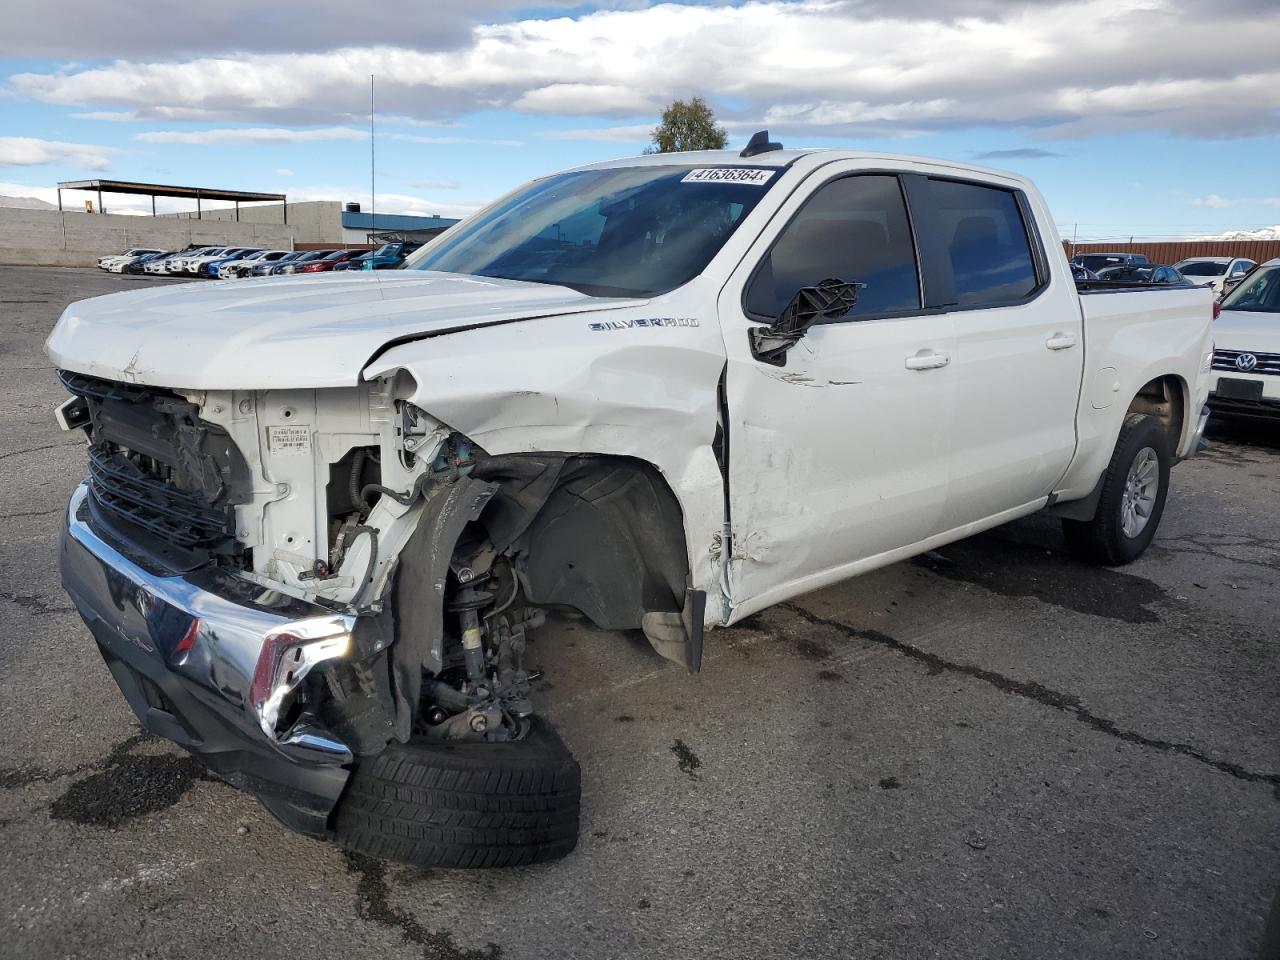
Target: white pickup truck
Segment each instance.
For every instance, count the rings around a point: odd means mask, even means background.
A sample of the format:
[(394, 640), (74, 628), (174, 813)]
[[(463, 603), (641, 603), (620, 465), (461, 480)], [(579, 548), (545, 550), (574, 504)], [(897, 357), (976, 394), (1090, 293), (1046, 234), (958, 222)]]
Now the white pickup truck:
[(654, 155), (586, 166), (525, 184), (416, 252), (400, 270), (145, 289), (71, 304), (46, 346), (72, 396), (57, 412), (64, 429), (86, 430), (91, 471), (70, 502), (61, 560), (63, 581), (142, 724), (203, 756), (214, 770), (253, 791), (285, 825), (375, 855), (421, 864), (480, 866), (531, 862), (566, 854), (576, 843), (580, 775), (572, 756), (532, 708), (523, 645), (545, 608), (574, 607), (604, 629), (641, 629), (661, 655), (697, 671), (705, 632), (800, 594), (1047, 508), (1063, 517), (1069, 548), (1103, 563), (1127, 563), (1147, 547), (1160, 520), (1172, 464), (1196, 451), (1210, 373), (1213, 293), (1206, 288), (1140, 289), (1098, 282), (1078, 291), (1043, 198), (1023, 177), (953, 163), (847, 151), (785, 150), (757, 135), (745, 151)]

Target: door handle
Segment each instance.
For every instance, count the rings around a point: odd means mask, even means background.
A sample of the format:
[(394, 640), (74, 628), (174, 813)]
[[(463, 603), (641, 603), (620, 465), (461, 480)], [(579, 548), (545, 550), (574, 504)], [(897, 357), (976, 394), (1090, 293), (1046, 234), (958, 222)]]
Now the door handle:
[(907, 369), (920, 371), (944, 367), (950, 363), (949, 355), (936, 353), (931, 350), (923, 350), (905, 359), (905, 365)]
[(1076, 343), (1076, 338), (1074, 334), (1054, 333), (1046, 342), (1046, 347), (1051, 350), (1061, 350), (1073, 347)]

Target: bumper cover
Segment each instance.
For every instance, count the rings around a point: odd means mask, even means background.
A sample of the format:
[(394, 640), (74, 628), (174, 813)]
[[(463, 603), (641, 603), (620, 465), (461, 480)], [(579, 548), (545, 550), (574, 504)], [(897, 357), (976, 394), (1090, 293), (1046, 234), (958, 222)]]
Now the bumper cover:
[(215, 773), (253, 793), (284, 825), (313, 836), (324, 836), (328, 817), (346, 783), (352, 753), (330, 733), (305, 716), (283, 733), (274, 732), (282, 700), (315, 663), (346, 651), (353, 618), (258, 587), (215, 568), (177, 577), (151, 568), (143, 557), (129, 555), (127, 546), (110, 543), (91, 528), (85, 484), (72, 497), (59, 555), (63, 585), (94, 637), (111, 672), (143, 727), (201, 756)]
[(1221, 396), (1215, 392), (1209, 395), (1209, 406), (1215, 416), (1248, 419), (1275, 421), (1280, 420), (1280, 399), (1262, 396), (1256, 399), (1247, 399)]

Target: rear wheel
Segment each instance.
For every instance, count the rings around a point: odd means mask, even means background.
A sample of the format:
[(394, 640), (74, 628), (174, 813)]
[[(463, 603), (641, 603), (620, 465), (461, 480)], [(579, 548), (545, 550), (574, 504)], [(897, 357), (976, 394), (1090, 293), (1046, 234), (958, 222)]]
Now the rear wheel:
[(1103, 480), (1102, 491), (1095, 516), (1089, 521), (1063, 520), (1063, 531), (1070, 551), (1080, 559), (1111, 565), (1122, 565), (1134, 560), (1144, 552), (1153, 538), (1163, 513), (1172, 459), (1167, 434), (1158, 419), (1142, 414), (1130, 414), (1125, 421)]
[(580, 774), (578, 765), (553, 728), (537, 717), (532, 717), (528, 734), (522, 740), (494, 743), (479, 741), (443, 741), (417, 737), (406, 744), (394, 742), (378, 755), (358, 760), (336, 812), (333, 831), (338, 844), (370, 856), (422, 866), (478, 868), (529, 864), (565, 856), (575, 848), (579, 828)]

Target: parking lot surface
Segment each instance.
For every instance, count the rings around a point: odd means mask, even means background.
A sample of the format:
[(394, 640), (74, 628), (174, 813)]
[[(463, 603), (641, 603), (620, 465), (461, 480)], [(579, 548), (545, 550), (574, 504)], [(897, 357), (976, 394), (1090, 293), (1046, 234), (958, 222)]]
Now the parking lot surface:
[(56, 555), (63, 505), (85, 470), (82, 440), (58, 432), (50, 412), (64, 397), (40, 345), (68, 301), (156, 282), (79, 270), (0, 267), (0, 727), (0, 957), (300, 957), (461, 958), (1065, 957), (1252, 958), (1280, 881), (1280, 438), (1252, 428), (1218, 432), (1203, 456), (1177, 467), (1161, 531), (1147, 555), (1126, 569), (1086, 568), (1067, 559), (1055, 522), (1035, 517), (760, 613), (738, 628), (708, 634), (703, 673), (692, 677), (652, 653), (643, 639), (598, 631), (585, 621), (559, 615), (535, 635), (532, 659), (547, 671), (536, 695), (584, 767), (583, 828), (577, 853), (558, 863), (505, 871), (422, 871), (360, 858), (280, 829), (253, 799), (205, 775), (199, 763), (163, 741), (144, 739), (57, 580)]

